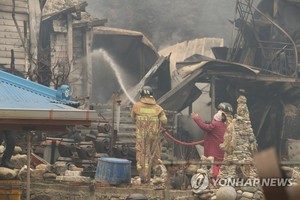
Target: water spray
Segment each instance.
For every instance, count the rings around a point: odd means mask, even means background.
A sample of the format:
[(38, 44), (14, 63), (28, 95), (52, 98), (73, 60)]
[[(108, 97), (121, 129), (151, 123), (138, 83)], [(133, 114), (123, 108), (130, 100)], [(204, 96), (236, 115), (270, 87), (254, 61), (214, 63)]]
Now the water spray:
[(125, 83), (124, 85), (123, 80), (120, 72), (121, 68), (112, 58), (106, 51), (102, 49), (99, 49), (93, 52), (95, 52), (101, 54), (105, 60), (105, 61), (109, 63), (109, 65), (114, 72), (116, 76), (118, 82), (121, 88), (129, 100), (134, 104), (135, 102), (133, 98), (130, 95), (125, 87)]

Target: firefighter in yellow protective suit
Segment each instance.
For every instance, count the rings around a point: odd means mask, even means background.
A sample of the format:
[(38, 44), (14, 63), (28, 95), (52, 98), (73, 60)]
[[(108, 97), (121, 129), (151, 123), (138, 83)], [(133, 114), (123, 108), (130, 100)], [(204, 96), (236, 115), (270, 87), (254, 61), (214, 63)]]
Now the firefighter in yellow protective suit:
[(162, 125), (167, 123), (167, 118), (163, 109), (163, 108), (156, 104), (155, 98), (153, 97), (153, 93), (152, 88), (148, 86), (144, 86), (140, 91), (140, 101), (134, 104), (131, 111), (131, 118), (135, 121), (136, 125), (136, 153), (137, 169), (142, 182), (146, 183), (150, 181), (151, 173), (151, 169), (160, 164), (159, 160), (161, 155), (161, 146), (160, 142), (161, 138), (160, 133), (160, 129)]

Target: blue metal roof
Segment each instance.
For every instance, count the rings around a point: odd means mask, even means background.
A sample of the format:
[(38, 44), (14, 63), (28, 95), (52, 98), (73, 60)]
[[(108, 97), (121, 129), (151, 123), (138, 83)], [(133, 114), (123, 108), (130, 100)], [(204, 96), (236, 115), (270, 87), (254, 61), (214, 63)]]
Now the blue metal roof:
[(63, 109), (66, 107), (60, 104), (68, 105), (70, 106), (77, 107), (81, 104), (76, 101), (72, 101), (67, 98), (61, 98), (61, 95), (58, 95), (59, 90), (56, 90), (17, 76), (8, 73), (0, 70), (0, 108), (27, 108), (50, 109)]

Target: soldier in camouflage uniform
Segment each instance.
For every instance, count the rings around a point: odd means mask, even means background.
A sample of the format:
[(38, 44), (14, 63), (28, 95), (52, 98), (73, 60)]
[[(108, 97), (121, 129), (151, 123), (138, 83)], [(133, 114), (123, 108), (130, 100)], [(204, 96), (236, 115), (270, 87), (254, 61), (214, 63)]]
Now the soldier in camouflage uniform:
[(161, 140), (160, 132), (161, 126), (167, 123), (167, 118), (164, 112), (163, 108), (156, 104), (155, 98), (153, 97), (153, 93), (152, 88), (148, 86), (144, 86), (140, 91), (140, 101), (133, 105), (131, 112), (131, 118), (135, 121), (136, 125), (136, 153), (137, 169), (142, 182), (149, 182), (151, 174), (151, 169), (160, 164), (159, 159), (160, 159), (161, 151), (160, 138)]

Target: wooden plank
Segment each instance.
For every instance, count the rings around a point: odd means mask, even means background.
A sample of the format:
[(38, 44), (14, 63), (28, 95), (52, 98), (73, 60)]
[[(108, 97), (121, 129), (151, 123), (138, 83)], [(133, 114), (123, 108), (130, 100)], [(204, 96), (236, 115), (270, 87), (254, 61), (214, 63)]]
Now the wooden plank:
[[(14, 55), (15, 59), (25, 59), (25, 52), (14, 52)], [(0, 56), (0, 57), (5, 58), (11, 58), (11, 51), (1, 51)]]
[(56, 52), (67, 52), (66, 46), (55, 46), (54, 48)]
[(61, 45), (53, 45), (53, 47), (51, 47), (57, 51), (66, 51), (66, 49), (67, 49), (65, 44)]
[(73, 68), (73, 62), (72, 64), (73, 56), (73, 29), (72, 25), (73, 21), (72, 16), (71, 14), (68, 14), (67, 19), (68, 25), (67, 29), (68, 27), (67, 38), (67, 49), (68, 61), (70, 65), (71, 70), (75, 70)]
[(4, 32), (0, 31), (0, 41), (7, 38), (12, 39), (19, 39), (19, 34), (16, 32)]
[(15, 52), (24, 52), (25, 51), (23, 47), (22, 46), (18, 46), (8, 45), (0, 44), (0, 49), (1, 53), (3, 51), (11, 51), (9, 50), (14, 49)]
[[(75, 42), (73, 46), (74, 49), (83, 49), (83, 44), (78, 42), (77, 43), (75, 39)], [(1, 34), (1, 33), (0, 32), (0, 34)]]
[(21, 40), (10, 41), (4, 40), (6, 41), (2, 41), (1, 40), (0, 45), (9, 45), (17, 47), (23, 47)]
[(76, 11), (85, 11), (85, 7), (89, 4), (87, 2), (83, 2), (79, 4), (75, 6), (75, 5), (71, 7), (61, 11), (59, 11), (54, 14), (49, 15), (45, 16), (43, 16), (42, 21), (45, 21), (54, 19), (58, 17), (59, 16), (66, 14), (72, 13)]
[(83, 57), (84, 56), (84, 52), (81, 50), (73, 50), (74, 52), (74, 57), (79, 58)]
[(63, 51), (59, 52), (56, 52), (51, 54), (52, 58), (55, 58), (56, 61), (59, 57), (60, 59), (58, 60), (64, 60), (62, 59), (66, 60), (67, 54), (67, 53), (65, 50), (64, 52)]
[[(13, 9), (13, 8), (12, 6), (0, 5), (0, 11), (7, 12), (11, 13)], [(22, 8), (16, 7), (15, 10), (16, 13), (21, 13), (28, 14), (28, 9), (26, 8)]]
[[(4, 26), (0, 26), (0, 32), (13, 32), (17, 33), (17, 28), (14, 26), (6, 26), (2, 25)], [(22, 34), (24, 34), (24, 30), (22, 29), (20, 30)]]
[[(24, 2), (28, 4), (28, 0), (15, 0), (15, 2)], [(11, 1), (12, 3), (12, 0), (0, 0), (0, 2), (9, 2)], [(7, 4), (8, 3), (6, 3), (6, 4)]]
[[(28, 47), (28, 50), (32, 56), (33, 61), (34, 60), (37, 60), (38, 50), (39, 37), (40, 33), (41, 20), (41, 16), (42, 14), (40, 8), (40, 2), (42, 1), (36, 0), (28, 0), (28, 8), (30, 13), (29, 20), (30, 18), (29, 25), (29, 29), (28, 29), (31, 34), (29, 34), (30, 36), (30, 50)], [(27, 71), (29, 71), (29, 67), (31, 64), (31, 71), (32, 71), (38, 66), (35, 66), (31, 60), (28, 66), (27, 64), (25, 67), (26, 72)], [(27, 55), (29, 54), (28, 52)]]
[[(24, 63), (22, 64), (15, 64), (15, 69), (21, 72), (24, 72)], [(10, 68), (10, 64), (4, 64), (4, 67), (8, 69)]]
[[(9, 58), (2, 58), (0, 54), (0, 64), (10, 64), (11, 63), (11, 59)], [(15, 64), (20, 64), (24, 65), (25, 63), (25, 59), (15, 59)]]
[[(1, 25), (11, 26), (15, 26), (15, 24), (13, 20), (14, 19), (0, 19), (0, 25), (3, 26)], [(24, 21), (16, 20), (18, 21), (16, 21), (18, 25), (20, 28), (24, 26)]]
[(56, 40), (52, 42), (55, 44), (59, 44), (61, 46), (66, 46), (67, 40), (66, 38), (56, 38)]
[[(15, 16), (16, 20), (24, 21), (28, 21), (28, 14), (17, 14), (16, 12)], [(0, 19), (6, 19), (13, 20), (12, 17), (12, 13), (4, 12), (0, 12)]]
[(86, 92), (85, 96), (87, 96), (91, 97), (92, 93), (93, 75), (92, 71), (93, 67), (92, 56), (89, 55), (92, 55), (93, 37), (92, 29), (85, 31), (84, 41), (83, 44), (85, 45), (84, 48), (84, 53), (86, 57), (86, 67), (82, 68), (85, 70), (84, 79), (84, 80), (88, 80), (83, 82), (83, 88), (87, 89), (86, 90)]
[[(21, 1), (15, 0), (15, 7), (18, 8), (27, 8), (28, 6), (27, 2), (23, 1)], [(4, 0), (0, 0), (0, 6), (11, 6), (12, 8), (13, 4), (13, 1), (11, 0), (10, 1)]]
[[(1, 128), (3, 124), (7, 125), (11, 124), (20, 125), (39, 125), (44, 126), (48, 125), (49, 126), (68, 125), (76, 125), (80, 124), (85, 125), (90, 125), (91, 120), (68, 120), (70, 119), (62, 120), (56, 120), (50, 119), (52, 120), (38, 119), (31, 120), (29, 119), (2, 119), (0, 120)], [(49, 128), (51, 128), (50, 126)]]
[(276, 17), (278, 13), (278, 0), (274, 0), (273, 13), (273, 17)]
[(21, 39), (11, 39), (5, 38), (7, 39), (4, 39), (0, 41), (0, 44), (9, 45), (18, 46), (22, 46), (22, 42)]
[(52, 46), (52, 50), (53, 49), (56, 51), (66, 51), (67, 50), (67, 46), (65, 45), (50, 45)]
[(56, 52), (51, 54), (52, 58), (50, 59), (53, 59), (52, 62), (53, 60), (52, 64), (55, 64), (59, 59), (59, 61), (66, 60), (67, 54), (67, 53), (65, 50), (64, 52), (62, 51), (60, 52)]

